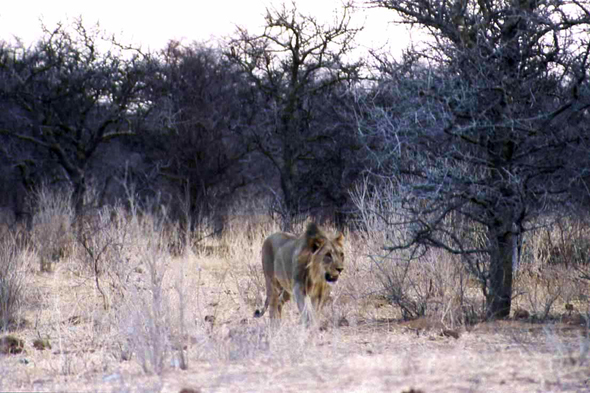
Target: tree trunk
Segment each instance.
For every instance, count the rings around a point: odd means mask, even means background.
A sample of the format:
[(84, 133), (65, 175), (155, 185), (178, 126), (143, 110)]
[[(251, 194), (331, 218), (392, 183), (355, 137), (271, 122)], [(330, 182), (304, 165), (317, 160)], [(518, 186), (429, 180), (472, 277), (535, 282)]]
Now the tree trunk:
[[(513, 259), (516, 235), (514, 231), (516, 213), (514, 203), (517, 193), (507, 174), (511, 173), (510, 163), (513, 158), (515, 147), (514, 140), (510, 129), (498, 127), (491, 136), (488, 146), (488, 154), (490, 165), (490, 183), (500, 191), (501, 199), (501, 204), (491, 204), (493, 211), (488, 217), (488, 236), (491, 247), (490, 253), (489, 284), (487, 295), (487, 319), (508, 318), (510, 313), (512, 293)], [(496, 114), (498, 124), (509, 115), (504, 114), (505, 108), (501, 105)], [(500, 206), (502, 203), (509, 206)]]
[(509, 316), (511, 308), (512, 290), (513, 264), (514, 248), (515, 244), (514, 239), (515, 235), (512, 231), (496, 227), (490, 229), (490, 239), (492, 242), (492, 248), (490, 266), (490, 275), (489, 286), (487, 296), (487, 317), (491, 319), (501, 318), (505, 318)]
[(281, 213), (282, 217), (282, 230), (286, 232), (291, 232), (292, 230), (293, 219), (296, 213), (296, 205), (294, 197), (295, 194), (294, 191), (292, 173), (288, 169), (284, 169), (281, 173), (281, 186), (283, 194), (283, 204)]
[(83, 211), (84, 203), (84, 198), (86, 191), (85, 177), (81, 173), (80, 176), (76, 176), (75, 179), (72, 178), (74, 185), (74, 190), (72, 196), (72, 201), (75, 211), (76, 217), (80, 217)]
[(292, 119), (294, 115), (288, 116), (286, 114), (283, 120), (284, 130), (282, 151), (282, 167), (280, 171), (280, 182), (283, 195), (283, 204), (281, 213), (283, 222), (283, 231), (290, 232), (292, 229), (293, 220), (298, 211), (297, 194), (294, 186), (298, 173), (296, 158), (297, 140), (296, 129), (289, 123), (287, 119)]

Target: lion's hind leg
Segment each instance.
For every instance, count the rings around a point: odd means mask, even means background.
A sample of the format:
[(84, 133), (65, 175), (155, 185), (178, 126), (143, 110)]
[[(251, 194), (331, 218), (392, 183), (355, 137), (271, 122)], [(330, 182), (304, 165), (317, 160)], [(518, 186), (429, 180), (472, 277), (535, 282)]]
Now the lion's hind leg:
[(281, 290), (278, 300), (278, 317), (281, 318), (282, 316), (282, 309), (284, 304), (290, 300), (290, 296), (289, 292), (284, 289)]
[(275, 314), (276, 309), (278, 306), (278, 300), (281, 289), (282, 290), (279, 286), (278, 288), (276, 283), (273, 283), (274, 280), (267, 277), (266, 284), (266, 298), (264, 306), (262, 310), (255, 310), (254, 317), (258, 318), (263, 316), (270, 306), (270, 316), (272, 319)]
[(258, 318), (263, 316), (266, 311), (271, 304), (274, 293), (274, 251), (272, 247), (272, 242), (267, 238), (263, 244), (262, 257), (262, 261), (263, 271), (265, 276), (266, 294), (266, 298), (264, 306), (262, 310), (255, 310), (254, 317)]
[(280, 285), (276, 279), (275, 279), (272, 286), (272, 289), (269, 294), (270, 300), (269, 298), (270, 318), (273, 319), (281, 318), (281, 314), (284, 296), (283, 297), (284, 289)]

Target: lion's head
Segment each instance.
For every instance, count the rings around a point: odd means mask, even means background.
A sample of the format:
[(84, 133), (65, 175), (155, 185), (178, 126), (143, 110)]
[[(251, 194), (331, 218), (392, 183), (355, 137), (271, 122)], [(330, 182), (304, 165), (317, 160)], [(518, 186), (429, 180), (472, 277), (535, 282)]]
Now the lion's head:
[[(338, 280), (340, 275), (344, 268), (344, 252), (343, 248), (344, 242), (344, 236), (340, 232), (336, 237), (331, 238), (319, 229), (314, 223), (308, 225), (306, 232), (306, 241), (311, 255), (307, 263), (307, 267), (313, 281), (323, 280), (329, 284), (333, 284)], [(302, 260), (308, 257), (307, 253), (302, 253)]]

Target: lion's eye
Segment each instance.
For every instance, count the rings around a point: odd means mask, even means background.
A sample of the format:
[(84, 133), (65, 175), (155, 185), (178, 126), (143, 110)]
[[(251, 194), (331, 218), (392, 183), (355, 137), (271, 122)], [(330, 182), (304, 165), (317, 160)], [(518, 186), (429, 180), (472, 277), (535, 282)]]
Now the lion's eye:
[(332, 257), (330, 253), (329, 253), (324, 256), (324, 262), (328, 263), (332, 262)]

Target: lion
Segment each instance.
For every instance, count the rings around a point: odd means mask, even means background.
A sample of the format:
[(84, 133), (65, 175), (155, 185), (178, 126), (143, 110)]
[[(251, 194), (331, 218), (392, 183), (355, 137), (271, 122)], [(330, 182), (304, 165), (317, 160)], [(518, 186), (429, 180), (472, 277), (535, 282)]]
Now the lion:
[(315, 223), (310, 223), (303, 234), (299, 237), (289, 233), (280, 232), (270, 235), (264, 242), (262, 248), (262, 262), (266, 285), (266, 298), (263, 310), (256, 310), (254, 317), (262, 317), (270, 306), (270, 320), (280, 319), (283, 305), (294, 295), (303, 323), (308, 326), (315, 321), (315, 314), (320, 311), (323, 305), (329, 296), (331, 286), (337, 282), (344, 268), (344, 255), (343, 248), (344, 236), (341, 232), (333, 238), (328, 237)]

